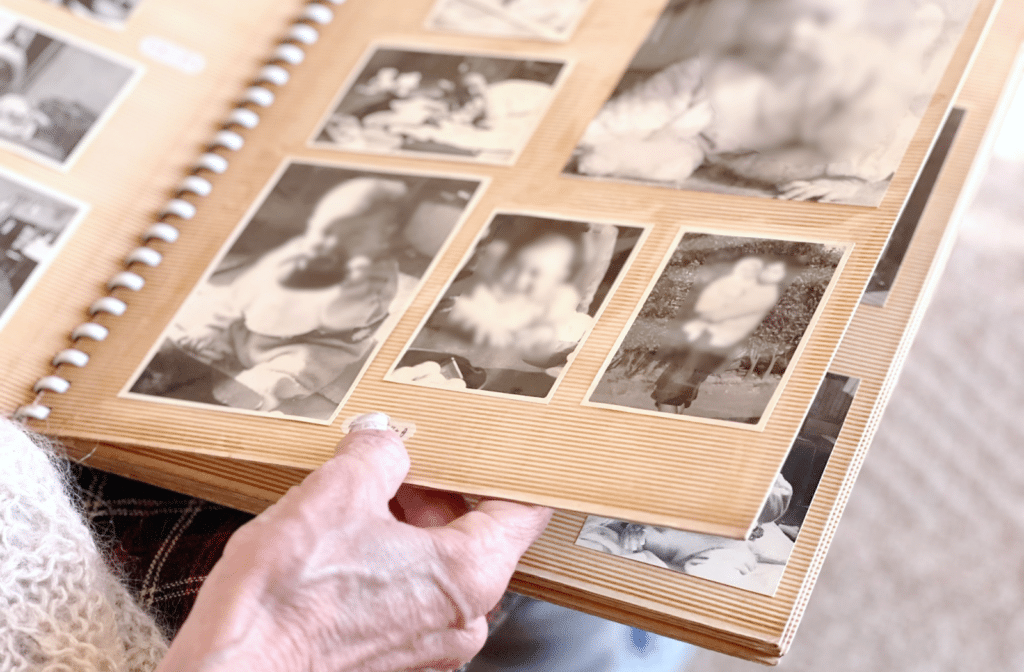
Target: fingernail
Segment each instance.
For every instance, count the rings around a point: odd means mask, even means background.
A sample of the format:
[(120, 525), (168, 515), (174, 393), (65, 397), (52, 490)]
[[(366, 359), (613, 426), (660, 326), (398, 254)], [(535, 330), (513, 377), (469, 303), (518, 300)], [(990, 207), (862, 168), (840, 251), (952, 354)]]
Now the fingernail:
[(349, 425), (349, 432), (365, 430), (386, 430), (390, 428), (390, 419), (387, 414), (380, 412), (371, 412), (354, 417)]

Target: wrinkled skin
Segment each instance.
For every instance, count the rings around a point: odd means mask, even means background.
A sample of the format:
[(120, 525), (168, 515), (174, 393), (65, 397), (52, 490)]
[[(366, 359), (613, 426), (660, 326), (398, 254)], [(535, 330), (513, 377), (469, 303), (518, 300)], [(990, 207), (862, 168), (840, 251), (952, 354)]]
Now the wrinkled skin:
[(364, 430), (347, 435), (336, 455), (269, 509), (236, 532), (202, 588), (193, 609), (157, 672), (246, 670), (250, 672), (345, 671), (387, 672), (430, 668), (450, 669), (471, 658), (483, 646), (487, 632), (485, 615), (499, 600), (521, 555), (542, 532), (551, 510), (496, 500), (485, 500), (467, 514), (461, 497), (400, 486), (409, 468), (409, 458), (397, 435), (387, 430)]

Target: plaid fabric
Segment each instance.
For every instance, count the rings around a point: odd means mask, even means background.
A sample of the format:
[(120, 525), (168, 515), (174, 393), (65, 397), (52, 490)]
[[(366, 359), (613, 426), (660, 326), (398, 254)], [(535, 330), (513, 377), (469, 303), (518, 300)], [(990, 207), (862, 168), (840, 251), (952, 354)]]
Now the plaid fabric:
[[(170, 640), (185, 621), (201, 585), (218, 559), (232, 533), (250, 519), (252, 515), (80, 465), (72, 462), (69, 469), (78, 485), (82, 511), (128, 587), (134, 592), (141, 606), (154, 616)], [(499, 605), (488, 615), (489, 629), (492, 634), (524, 598), (507, 592)]]
[(170, 638), (178, 631), (191, 609), (200, 586), (220, 556), (231, 534), (253, 516), (248, 514), (76, 464), (71, 464), (71, 472), (77, 482), (84, 515), (127, 585), (135, 594), (141, 606), (154, 616)]

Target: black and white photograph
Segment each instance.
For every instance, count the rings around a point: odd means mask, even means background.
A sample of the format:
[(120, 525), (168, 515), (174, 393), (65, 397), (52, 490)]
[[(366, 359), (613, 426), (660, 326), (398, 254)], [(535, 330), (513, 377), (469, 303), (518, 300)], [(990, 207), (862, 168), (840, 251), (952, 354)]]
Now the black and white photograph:
[(806, 338), (851, 248), (843, 245), (686, 232), (675, 245), (591, 389), (586, 403), (669, 417), (681, 417), (762, 429)]
[(66, 168), (131, 86), (141, 71), (136, 65), (38, 28), (25, 20), (0, 9), (0, 144), (48, 165)]
[(566, 63), (556, 60), (543, 60), (380, 47), (373, 50), (330, 113), (314, 137), (313, 146), (348, 151), (431, 156), (498, 164), (511, 164), (528, 141), (548, 107)]
[(113, 27), (120, 27), (125, 24), (133, 11), (143, 0), (43, 0), (51, 4), (61, 6), (76, 14)]
[(746, 541), (592, 516), (587, 518), (576, 541), (577, 545), (770, 596), (776, 591), (807, 513), (836, 443), (859, 384), (858, 379), (828, 372), (818, 391), (806, 418), (760, 513), (756, 526)]
[(86, 213), (88, 206), (0, 169), (0, 273), (0, 326), (4, 325), (37, 278), (43, 273), (70, 232)]
[(736, 195), (869, 206), (878, 206), (913, 136), (972, 13), (976, 0), (671, 0), (608, 99), (586, 129), (564, 171), (569, 174)]
[(534, 39), (552, 41), (568, 41), (592, 0), (437, 0), (427, 22), (428, 29), (468, 34), (508, 38)]
[(482, 233), (470, 253), (386, 380), (432, 387), (545, 400), (551, 396), (582, 341), (586, 338), (632, 257), (645, 231), (643, 227), (573, 221), (538, 215), (496, 213)]
[(869, 281), (862, 299), (864, 304), (880, 307), (884, 306), (934, 189), (950, 149), (966, 113), (965, 108), (952, 108), (911, 192), (897, 221)]
[(404, 312), (483, 186), (480, 180), (385, 172), (295, 161), (286, 163), (176, 315), (127, 387), (125, 395), (328, 423), (335, 416), (378, 348)]

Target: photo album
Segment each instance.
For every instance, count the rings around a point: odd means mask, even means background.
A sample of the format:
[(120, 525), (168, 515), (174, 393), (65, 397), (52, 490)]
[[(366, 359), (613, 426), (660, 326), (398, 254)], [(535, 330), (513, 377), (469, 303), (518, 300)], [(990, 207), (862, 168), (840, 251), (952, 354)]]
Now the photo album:
[(72, 459), (255, 513), (330, 457), (353, 416), (385, 411), (409, 448), (413, 484), (547, 505), (558, 510), (548, 530), (521, 561), (512, 585), (516, 591), (755, 661), (777, 663), (790, 644), (845, 503), (954, 237), (955, 226), (1017, 73), (1024, 6), (991, 0), (402, 0), (396, 4), (361, 0), (6, 0), (0, 14), (0, 411), (65, 444)]

